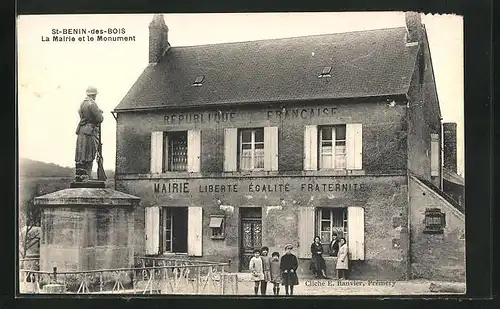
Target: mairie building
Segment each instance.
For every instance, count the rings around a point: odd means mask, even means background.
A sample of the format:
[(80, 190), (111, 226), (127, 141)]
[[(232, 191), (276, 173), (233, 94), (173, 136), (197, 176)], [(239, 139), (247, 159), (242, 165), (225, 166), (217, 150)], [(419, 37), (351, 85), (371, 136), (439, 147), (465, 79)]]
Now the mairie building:
[(116, 118), (116, 189), (140, 197), (142, 202), (135, 210), (135, 251), (137, 255), (182, 257), (192, 259), (231, 261), (230, 271), (246, 271), (254, 248), (266, 246), (283, 254), (285, 245), (291, 243), (299, 260), (298, 276), (309, 276), (310, 245), (317, 234), (324, 244), (328, 275), (334, 276), (336, 257), (327, 255), (333, 233), (346, 238), (349, 248), (351, 279), (398, 279), (425, 278), (447, 280), (465, 280), (465, 208), (443, 191), (443, 129), (428, 39), (419, 14), (406, 13), (406, 27), (255, 41), (179, 47), (171, 46), (168, 40), (169, 30), (162, 15), (155, 15), (149, 26), (149, 64), (113, 112)]

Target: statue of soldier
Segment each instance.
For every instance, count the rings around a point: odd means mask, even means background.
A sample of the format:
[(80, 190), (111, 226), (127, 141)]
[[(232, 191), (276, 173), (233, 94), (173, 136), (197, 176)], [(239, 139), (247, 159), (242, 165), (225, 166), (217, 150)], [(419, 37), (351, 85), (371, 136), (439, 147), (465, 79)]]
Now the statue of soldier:
[(76, 130), (77, 137), (75, 158), (76, 168), (76, 181), (82, 181), (91, 179), (93, 161), (95, 160), (99, 144), (99, 135), (100, 125), (103, 121), (103, 111), (99, 109), (95, 101), (98, 92), (95, 87), (89, 86), (86, 91), (87, 96), (80, 106), (79, 111), (80, 121)]

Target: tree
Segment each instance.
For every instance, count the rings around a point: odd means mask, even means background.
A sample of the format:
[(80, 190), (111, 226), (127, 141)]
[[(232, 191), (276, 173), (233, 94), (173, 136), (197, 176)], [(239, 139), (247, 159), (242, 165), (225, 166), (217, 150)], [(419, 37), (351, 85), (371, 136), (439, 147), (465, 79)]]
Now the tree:
[(29, 188), (21, 201), (20, 218), (20, 237), (19, 241), (21, 258), (25, 258), (29, 250), (36, 246), (38, 246), (40, 241), (40, 233), (41, 211), (39, 206), (35, 205), (34, 198), (43, 194), (39, 184), (35, 184), (33, 187)]

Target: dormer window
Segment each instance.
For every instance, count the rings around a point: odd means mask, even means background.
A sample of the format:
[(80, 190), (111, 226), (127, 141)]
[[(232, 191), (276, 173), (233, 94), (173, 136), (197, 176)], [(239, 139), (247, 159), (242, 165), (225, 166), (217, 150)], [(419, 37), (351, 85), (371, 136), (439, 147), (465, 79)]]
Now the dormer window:
[(204, 79), (204, 78), (203, 74), (202, 76), (198, 76), (195, 80), (192, 85), (195, 86), (202, 86), (202, 83)]
[(332, 67), (328, 66), (329, 67), (324, 67), (321, 73), (318, 77), (320, 78), (325, 77), (331, 77), (331, 76), (330, 72), (331, 74)]

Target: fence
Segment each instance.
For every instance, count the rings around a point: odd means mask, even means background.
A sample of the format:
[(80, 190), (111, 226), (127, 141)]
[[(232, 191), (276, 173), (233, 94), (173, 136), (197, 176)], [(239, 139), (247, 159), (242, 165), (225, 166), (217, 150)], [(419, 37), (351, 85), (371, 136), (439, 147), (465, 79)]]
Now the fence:
[(57, 272), (57, 268), (52, 272), (29, 269), (20, 269), (20, 277), (21, 293), (44, 293), (44, 286), (48, 284), (62, 284), (65, 288), (65, 293), (89, 294), (98, 293), (145, 294), (238, 294), (238, 283), (236, 274), (225, 272), (230, 264), (205, 261), (197, 261), (177, 259), (153, 258), (140, 257), (135, 259), (134, 268), (106, 269), (83, 271), (73, 271)]

